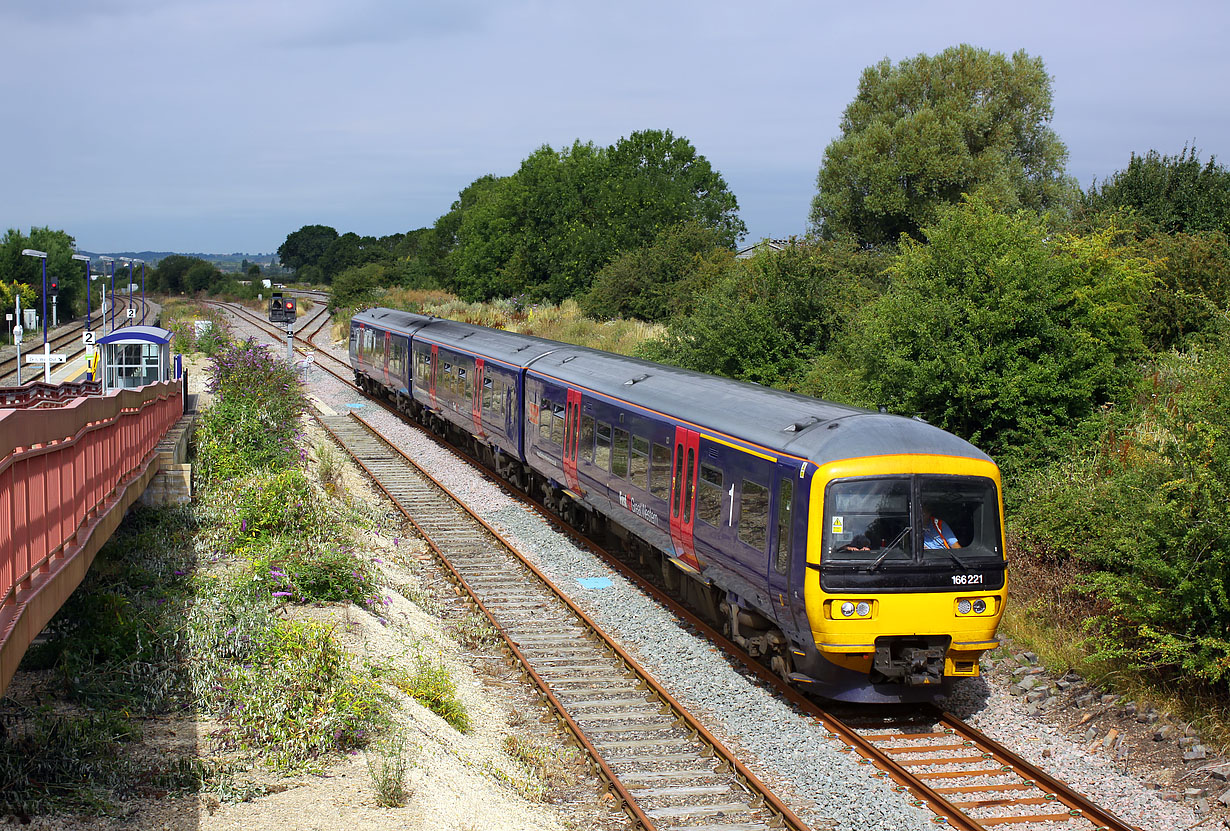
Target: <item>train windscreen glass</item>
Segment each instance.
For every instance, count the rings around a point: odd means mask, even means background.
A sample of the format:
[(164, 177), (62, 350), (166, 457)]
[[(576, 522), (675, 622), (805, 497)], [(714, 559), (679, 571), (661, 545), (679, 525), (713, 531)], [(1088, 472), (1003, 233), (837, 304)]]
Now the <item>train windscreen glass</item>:
[(824, 559), (839, 561), (868, 561), (881, 564), (904, 560), (952, 564), (985, 557), (1002, 558), (997, 493), (993, 481), (978, 477), (918, 476), (851, 480), (830, 484), (827, 494)]

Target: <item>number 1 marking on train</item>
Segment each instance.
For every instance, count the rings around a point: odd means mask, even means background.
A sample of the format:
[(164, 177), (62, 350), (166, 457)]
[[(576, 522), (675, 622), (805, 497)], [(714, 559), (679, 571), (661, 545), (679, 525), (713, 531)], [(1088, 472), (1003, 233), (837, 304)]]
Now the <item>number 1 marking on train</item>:
[(728, 520), (728, 526), (733, 528), (733, 507), (735, 486), (732, 482), (729, 492), (730, 502), (730, 506)]

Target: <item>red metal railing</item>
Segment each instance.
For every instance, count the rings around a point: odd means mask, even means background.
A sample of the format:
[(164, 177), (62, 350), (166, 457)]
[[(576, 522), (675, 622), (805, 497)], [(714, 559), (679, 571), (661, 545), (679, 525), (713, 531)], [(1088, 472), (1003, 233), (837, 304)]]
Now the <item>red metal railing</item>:
[(169, 381), (77, 400), (56, 408), (0, 409), (0, 692), (5, 688), (27, 646), (77, 585), (94, 555), (157, 469), (156, 445), (184, 413), (180, 381)]

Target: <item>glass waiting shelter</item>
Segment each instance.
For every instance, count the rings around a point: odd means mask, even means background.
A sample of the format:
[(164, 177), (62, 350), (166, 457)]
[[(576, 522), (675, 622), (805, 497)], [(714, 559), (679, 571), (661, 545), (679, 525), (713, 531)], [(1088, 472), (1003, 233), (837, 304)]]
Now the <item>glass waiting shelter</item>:
[(142, 386), (147, 384), (170, 379), (172, 375), (172, 364), (169, 343), (173, 333), (169, 330), (152, 326), (127, 326), (98, 338), (97, 342), (101, 350), (100, 373), (104, 392), (116, 389)]

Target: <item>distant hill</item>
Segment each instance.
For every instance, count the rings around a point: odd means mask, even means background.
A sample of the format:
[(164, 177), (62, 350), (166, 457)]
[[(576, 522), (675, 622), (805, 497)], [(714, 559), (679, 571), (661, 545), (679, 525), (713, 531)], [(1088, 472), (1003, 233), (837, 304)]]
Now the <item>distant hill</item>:
[(198, 258), (213, 263), (223, 272), (245, 272), (244, 263), (259, 265), (263, 272), (278, 274), (285, 273), (277, 262), (277, 253), (251, 253), (237, 252), (229, 254), (144, 251), (92, 252), (82, 250), (81, 253), (95, 259), (100, 256), (109, 256), (115, 258), (125, 257), (144, 260), (147, 268), (155, 266), (163, 258), (177, 254), (183, 256)]

